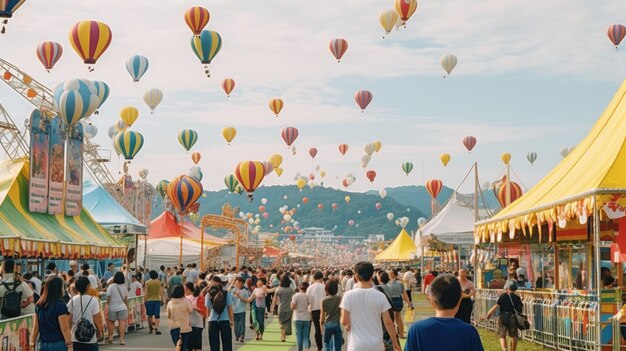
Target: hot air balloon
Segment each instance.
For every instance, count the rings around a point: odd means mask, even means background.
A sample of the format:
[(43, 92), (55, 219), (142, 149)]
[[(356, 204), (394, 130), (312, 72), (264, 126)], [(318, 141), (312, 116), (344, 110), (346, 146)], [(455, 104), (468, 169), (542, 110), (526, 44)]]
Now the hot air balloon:
[[(104, 103), (108, 98), (110, 93), (110, 89), (108, 85), (104, 82), (100, 81), (91, 81), (94, 86), (96, 90), (96, 94), (98, 98), (99, 103), (97, 108), (99, 109)], [(95, 114), (99, 114), (97, 109), (94, 113)]]
[(62, 46), (58, 42), (46, 41), (39, 44), (36, 50), (36, 53), (39, 60), (43, 65), (48, 73), (62, 56), (63, 52)]
[(189, 129), (183, 129), (185, 130), (181, 130), (178, 134), (178, 139), (180, 144), (184, 147), (186, 151), (188, 151), (194, 146), (198, 139), (198, 135), (196, 131)]
[(382, 146), (382, 142), (378, 141), (374, 141), (376, 142), (372, 143), (375, 149), (376, 154), (377, 153), (381, 150)]
[(374, 143), (369, 143), (364, 146), (364, 151), (367, 155), (371, 156), (376, 150)]
[(283, 158), (280, 154), (274, 154), (270, 156), (269, 161), (274, 168), (278, 168), (282, 164)]
[(380, 195), (381, 199), (384, 199), (387, 195), (387, 191), (385, 189), (381, 189), (379, 192), (379, 197)]
[(262, 215), (264, 219), (267, 219), (269, 217), (269, 213), (268, 212), (264, 212)]
[(162, 100), (163, 96), (163, 94), (161, 90), (156, 88), (152, 88), (145, 91), (143, 96), (143, 100), (146, 105), (150, 108), (152, 114), (153, 113), (154, 113), (155, 108), (159, 105)]
[(309, 201), (308, 197), (303, 197), (302, 200), (303, 203), (306, 204), (309, 202)]
[(331, 52), (337, 61), (340, 62), (340, 60), (348, 49), (348, 44), (347, 40), (341, 38), (337, 38), (330, 41), (329, 47)]
[(470, 152), (471, 152), (475, 146), (477, 142), (477, 139), (473, 136), (467, 136), (462, 140), (463, 144), (469, 153)]
[(456, 55), (448, 54), (441, 57), (440, 62), (442, 67), (447, 74), (450, 75), (452, 71), (455, 67), (457, 63), (457, 59)]
[(296, 182), (296, 184), (299, 190), (302, 191), (302, 190), (307, 184), (307, 179), (303, 177), (300, 177)]
[(529, 152), (527, 155), (527, 160), (531, 163), (529, 164), (533, 165), (537, 158), (537, 153), (533, 152)]
[(222, 81), (222, 88), (228, 97), (229, 97), (231, 92), (232, 92), (235, 87), (235, 83), (234, 79), (227, 78)]
[(299, 134), (298, 129), (294, 127), (284, 127), (281, 131), (281, 136), (284, 141), (288, 147), (292, 145), (297, 138)]
[(196, 7), (192, 7), (186, 10), (184, 17), (186, 23), (193, 33), (194, 35), (199, 36), (204, 28), (208, 23), (210, 19), (210, 13), (206, 8), (197, 6)]
[(130, 106), (128, 106), (123, 108), (120, 112), (120, 119), (124, 122), (127, 127), (131, 127), (133, 124), (137, 119), (139, 115), (139, 112), (137, 108)]
[(393, 220), (394, 216), (394, 214), (390, 212), (391, 213), (388, 213), (386, 217), (387, 217), (388, 221), (389, 221)]
[(224, 182), (227, 188), (231, 193), (236, 192), (237, 188), (239, 185), (239, 183), (237, 179), (234, 174), (230, 174), (224, 178)]
[(368, 170), (366, 173), (366, 177), (371, 181), (369, 182), (374, 182), (374, 181), (376, 177), (376, 172), (373, 170)]
[(349, 203), (351, 199), (351, 197), (349, 196), (345, 196), (344, 199), (346, 203)]
[(272, 173), (274, 169), (270, 162), (268, 161), (263, 161), (262, 163), (264, 170), (266, 176)]
[(443, 184), (441, 180), (435, 179), (431, 179), (426, 182), (426, 189), (427, 191), (433, 199), (436, 199), (443, 187)]
[(202, 181), (203, 177), (203, 174), (200, 167), (199, 166), (195, 166), (191, 168), (188, 174), (188, 176), (192, 177), (198, 180), (198, 181)]
[(91, 139), (97, 135), (98, 130), (96, 126), (92, 124), (86, 122), (86, 120), (83, 120), (80, 122), (83, 126), (83, 131), (85, 138), (90, 139)]
[(571, 151), (572, 150), (568, 147), (564, 147), (560, 149), (560, 154), (564, 159)]
[(413, 164), (410, 162), (406, 162), (402, 164), (402, 169), (407, 176), (410, 174), (413, 169)]
[(409, 218), (407, 217), (402, 217), (398, 220), (400, 220), (400, 224), (401, 228), (403, 228), (404, 229), (409, 222)]
[[(69, 38), (73, 48), (82, 59), (84, 63), (90, 65), (95, 64), (100, 57), (106, 50), (110, 44), (112, 37), (112, 33), (108, 25), (102, 22), (88, 20), (86, 21), (80, 21), (75, 24), (70, 31)], [(90, 66), (88, 70), (93, 70)]]
[[(13, 13), (27, 0), (2, 0), (0, 3), (0, 18), (12, 18)], [(3, 26), (2, 34), (4, 34), (4, 28)], [(2, 23), (6, 24), (6, 20)]]
[(201, 182), (190, 176), (183, 175), (175, 178), (168, 184), (167, 191), (167, 195), (171, 202), (178, 211), (180, 213), (187, 213), (188, 211), (196, 202), (203, 193), (203, 188)]
[(419, 227), (421, 228), (426, 222), (426, 219), (424, 217), (420, 217), (417, 222)]
[(142, 148), (144, 141), (144, 139), (141, 133), (127, 130), (118, 134), (115, 138), (115, 142), (116, 146), (120, 151), (126, 160), (132, 160)]
[(207, 30), (202, 30), (199, 36), (197, 35), (192, 36), (191, 41), (191, 45), (192, 49), (198, 58), (205, 67), (205, 73), (209, 78), (210, 72), (207, 66), (219, 52), (222, 46), (222, 39), (218, 32)]
[(59, 114), (68, 126), (72, 126), (80, 120), (89, 117), (97, 109), (99, 102), (95, 86), (90, 81), (83, 79), (74, 79), (65, 82), (57, 86), (54, 90), (54, 103)]
[(316, 156), (318, 152), (317, 148), (313, 147), (311, 148), (310, 148), (308, 152), (312, 159), (314, 159)]
[(226, 127), (222, 129), (222, 134), (224, 138), (227, 142), (229, 144), (235, 137), (237, 133), (236, 129), (233, 127)]
[(117, 133), (115, 126), (110, 126), (107, 132), (107, 134), (110, 139), (114, 138), (114, 137)]
[(376, 203), (375, 206), (376, 209), (379, 210), (382, 208), (382, 204), (380, 203)]
[(201, 159), (201, 154), (198, 152), (193, 152), (191, 156), (193, 163), (197, 165)]
[(349, 226), (353, 226), (355, 224), (354, 220), (349, 220), (348, 222)]
[(275, 168), (274, 171), (279, 178), (283, 173), (283, 169), (279, 167), (277, 168)]
[(282, 99), (278, 98), (274, 98), (270, 100), (269, 105), (270, 110), (278, 117), (280, 112), (282, 109), (284, 105), (284, 103)]
[[(320, 177), (324, 178), (326, 175), (326, 171), (323, 170), (319, 172), (320, 176)], [(323, 186), (323, 181), (322, 184)]]
[(379, 22), (381, 26), (384, 30), (386, 34), (389, 34), (397, 22), (399, 18), (398, 15), (395, 10), (391, 9), (391, 10), (382, 11), (379, 17)]
[(448, 164), (451, 158), (452, 157), (448, 154), (442, 154), (440, 157), (440, 159), (445, 168), (445, 166)]
[(373, 96), (372, 93), (366, 90), (361, 90), (356, 92), (355, 97), (355, 101), (361, 109), (363, 113), (372, 100)]
[(332, 206), (333, 211), (334, 210), (338, 208), (338, 204), (336, 203), (332, 203), (331, 208)]
[(618, 47), (626, 35), (626, 26), (625, 26), (621, 24), (614, 24), (610, 26), (609, 27), (607, 31), (607, 35), (610, 40), (613, 44), (617, 50)]
[(395, 0), (395, 9), (398, 15), (403, 22), (404, 26), (417, 9), (417, 0)]
[(248, 195), (250, 203), (253, 199), (253, 194), (256, 189), (260, 184), (265, 176), (265, 172), (262, 163), (258, 161), (243, 161), (238, 164), (235, 169), (234, 173), (243, 189), (245, 189)]
[(162, 180), (157, 183), (156, 189), (159, 194), (164, 200), (167, 195), (167, 187), (169, 183), (170, 182), (166, 180)]
[[(503, 178), (503, 180), (497, 188), (494, 188), (494, 192), (499, 202), (503, 208), (507, 206), (506, 200), (507, 194), (507, 188), (508, 190), (506, 178)], [(509, 204), (513, 202), (521, 196), (523, 192), (520, 186), (516, 182), (510, 181), (508, 183), (510, 186), (510, 200)]]
[(503, 153), (501, 156), (501, 158), (502, 162), (506, 165), (508, 165), (511, 159), (511, 154), (509, 153)]
[(118, 120), (113, 126), (118, 133), (121, 132), (125, 131), (128, 127), (126, 125), (122, 120)]
[(361, 161), (361, 167), (363, 168), (367, 167), (367, 166), (371, 160), (371, 156), (366, 154), (362, 156)]
[(138, 55), (132, 55), (126, 62), (126, 68), (134, 82), (138, 82), (144, 74), (145, 74), (149, 67), (149, 63), (148, 59), (144, 56)]
[(341, 144), (338, 146), (339, 152), (343, 155), (345, 155), (347, 152), (349, 148), (349, 145), (347, 144)]

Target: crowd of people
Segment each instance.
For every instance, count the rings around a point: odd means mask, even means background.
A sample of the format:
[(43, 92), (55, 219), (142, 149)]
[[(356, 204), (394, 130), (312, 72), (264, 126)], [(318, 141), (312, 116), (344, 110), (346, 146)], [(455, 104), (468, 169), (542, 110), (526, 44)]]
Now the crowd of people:
[(323, 267), (346, 267), (356, 262), (368, 259), (368, 247), (357, 241), (341, 241), (337, 239), (333, 239), (328, 241), (322, 241), (315, 239), (310, 239), (298, 238), (294, 240), (285, 237), (280, 243), (280, 247), (290, 253), (306, 255), (310, 255), (315, 257), (315, 265)]

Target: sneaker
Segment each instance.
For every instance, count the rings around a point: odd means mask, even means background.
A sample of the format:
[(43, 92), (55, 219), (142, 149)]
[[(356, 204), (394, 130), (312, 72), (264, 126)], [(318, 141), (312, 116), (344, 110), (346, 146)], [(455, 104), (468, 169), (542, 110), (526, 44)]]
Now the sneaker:
[(160, 330), (156, 329), (155, 332), (156, 335), (161, 335), (162, 333)]
[(153, 328), (152, 330), (151, 328), (149, 331), (149, 334), (153, 334), (154, 332)]

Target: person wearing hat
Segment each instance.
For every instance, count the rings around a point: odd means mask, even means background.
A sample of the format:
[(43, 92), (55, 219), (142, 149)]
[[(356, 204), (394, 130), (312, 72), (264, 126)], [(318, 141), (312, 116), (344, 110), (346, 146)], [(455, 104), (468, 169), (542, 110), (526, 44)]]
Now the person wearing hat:
[[(515, 311), (522, 312), (523, 304), (520, 297), (515, 294), (518, 286), (514, 283), (507, 285), (505, 293), (500, 295), (494, 306), (489, 311), (486, 316), (487, 320), (499, 309), (500, 316), (498, 320), (498, 333), (501, 347), (503, 351), (516, 351), (516, 348), (519, 335), (517, 321), (515, 317)], [(511, 338), (510, 348), (507, 349), (508, 344), (506, 339), (507, 333)]]

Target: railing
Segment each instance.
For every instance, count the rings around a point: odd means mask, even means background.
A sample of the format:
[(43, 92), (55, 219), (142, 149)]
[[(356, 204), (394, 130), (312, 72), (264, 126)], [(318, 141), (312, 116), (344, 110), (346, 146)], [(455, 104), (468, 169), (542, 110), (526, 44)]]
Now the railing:
[[(599, 311), (597, 297), (593, 295), (586, 295), (552, 292), (518, 291), (524, 305), (523, 313), (527, 315), (531, 325), (530, 329), (522, 332), (522, 337), (529, 341), (560, 350), (573, 350), (577, 351), (596, 350), (599, 336), (596, 331), (596, 316)], [(479, 326), (495, 330), (497, 326), (497, 318), (486, 320), (485, 315), (494, 305), (503, 290), (494, 290), (480, 289), (476, 296), (475, 303), (475, 319)]]
[[(144, 305), (142, 296), (135, 297), (128, 297), (128, 310), (127, 331), (130, 331), (144, 328), (143, 322), (147, 320), (146, 310)], [(106, 323), (108, 312), (108, 306), (106, 303), (106, 294), (100, 295), (101, 305), (100, 313), (102, 317), (103, 324), (104, 330), (104, 334), (106, 337), (108, 328)], [(117, 335), (118, 332), (116, 327), (113, 334)]]

